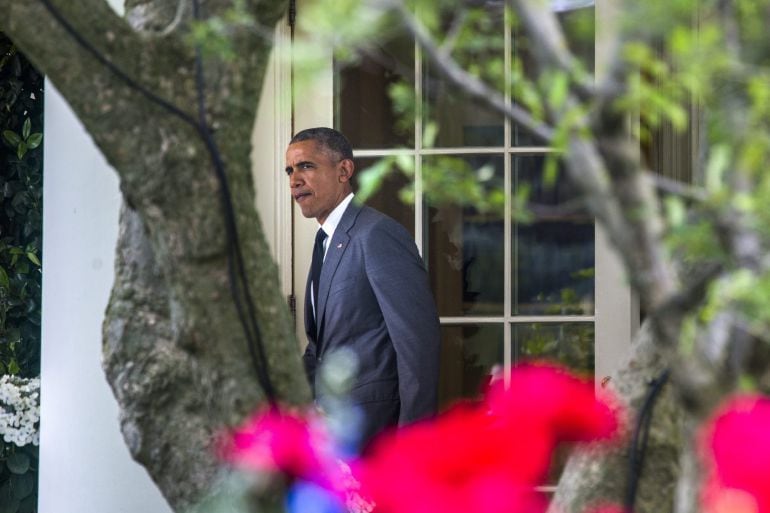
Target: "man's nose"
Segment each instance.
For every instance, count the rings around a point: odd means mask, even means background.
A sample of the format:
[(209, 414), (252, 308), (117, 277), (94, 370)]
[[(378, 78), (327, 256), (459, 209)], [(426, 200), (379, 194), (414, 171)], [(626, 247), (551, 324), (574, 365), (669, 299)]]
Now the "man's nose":
[(301, 179), (300, 174), (295, 171), (293, 171), (289, 176), (289, 181), (290, 187), (294, 188), (295, 187), (301, 184), (302, 180)]

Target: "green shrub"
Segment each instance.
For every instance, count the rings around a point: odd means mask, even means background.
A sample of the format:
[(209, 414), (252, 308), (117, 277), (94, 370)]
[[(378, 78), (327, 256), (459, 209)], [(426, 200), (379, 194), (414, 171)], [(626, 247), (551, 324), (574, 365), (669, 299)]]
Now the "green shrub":
[[(42, 183), (43, 161), (42, 142), (43, 120), (43, 78), (4, 35), (0, 33), (0, 374), (9, 374), (33, 378), (40, 374), (41, 259), (42, 239)], [(31, 513), (37, 510), (38, 447), (31, 444), (21, 447), (0, 440), (0, 512)]]

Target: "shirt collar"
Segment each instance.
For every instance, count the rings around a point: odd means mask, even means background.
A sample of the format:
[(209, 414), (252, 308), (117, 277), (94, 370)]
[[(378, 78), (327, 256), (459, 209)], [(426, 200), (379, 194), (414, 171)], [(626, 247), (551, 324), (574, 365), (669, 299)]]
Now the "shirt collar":
[(354, 193), (351, 192), (334, 208), (327, 218), (324, 223), (320, 226), (328, 236), (328, 240), (330, 241), (347, 207), (354, 197)]

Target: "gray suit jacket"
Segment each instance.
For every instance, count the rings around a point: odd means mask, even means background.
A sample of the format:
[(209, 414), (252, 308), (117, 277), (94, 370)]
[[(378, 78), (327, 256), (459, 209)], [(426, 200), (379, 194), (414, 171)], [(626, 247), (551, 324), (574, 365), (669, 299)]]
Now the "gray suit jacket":
[[(439, 321), (424, 265), (411, 236), (399, 223), (372, 208), (359, 205), (354, 200), (347, 208), (329, 244), (319, 283), (317, 333), (309, 332), (311, 312), (305, 312), (305, 325), (309, 342), (303, 358), (311, 386), (316, 392), (315, 371), (325, 355), (342, 346), (351, 350), (358, 356), (358, 375), (350, 394), (353, 403), (363, 410), (366, 424), (363, 435), (364, 442), (377, 432), (390, 425), (408, 423), (434, 414), (437, 407), (437, 396), (440, 341)], [(309, 276), (306, 293), (311, 293)]]

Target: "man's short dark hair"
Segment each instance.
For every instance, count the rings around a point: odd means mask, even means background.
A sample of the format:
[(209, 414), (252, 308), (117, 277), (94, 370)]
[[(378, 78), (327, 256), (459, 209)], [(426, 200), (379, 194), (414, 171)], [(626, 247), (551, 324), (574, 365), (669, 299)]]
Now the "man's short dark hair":
[(291, 139), (290, 144), (303, 141), (310, 140), (316, 141), (319, 145), (325, 149), (335, 153), (341, 159), (353, 159), (353, 153), (351, 145), (345, 136), (340, 132), (331, 128), (325, 127), (317, 127), (303, 130), (299, 132)]

